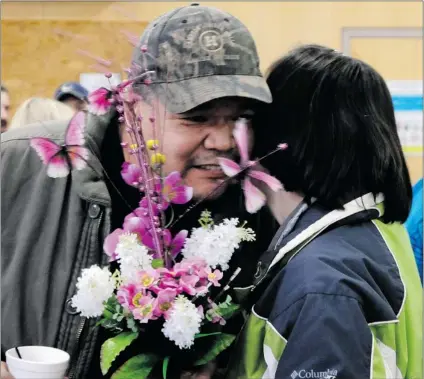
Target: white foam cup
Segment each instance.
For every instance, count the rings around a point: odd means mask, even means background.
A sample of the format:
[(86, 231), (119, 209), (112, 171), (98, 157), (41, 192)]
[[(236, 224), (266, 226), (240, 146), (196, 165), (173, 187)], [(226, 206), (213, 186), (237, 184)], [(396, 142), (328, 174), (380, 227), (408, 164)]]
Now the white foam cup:
[(14, 347), (6, 351), (6, 362), (9, 371), (15, 379), (64, 379), (65, 374), (69, 364), (70, 357), (68, 353), (59, 349), (43, 346), (22, 346), (17, 348), (22, 358), (20, 359)]

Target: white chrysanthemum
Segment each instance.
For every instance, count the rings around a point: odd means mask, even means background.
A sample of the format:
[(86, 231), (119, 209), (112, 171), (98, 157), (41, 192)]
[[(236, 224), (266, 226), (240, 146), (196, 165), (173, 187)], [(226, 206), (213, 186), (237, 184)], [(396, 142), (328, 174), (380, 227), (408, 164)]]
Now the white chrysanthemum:
[(186, 239), (182, 253), (185, 258), (201, 258), (205, 260), (210, 267), (215, 268), (218, 266), (224, 271), (228, 269), (228, 264), (234, 252), (239, 246), (242, 241), (252, 241), (256, 238), (252, 229), (238, 226), (239, 221), (236, 217), (231, 219), (226, 219), (221, 223), (208, 228), (199, 228), (193, 229), (190, 237)]
[(103, 312), (104, 308), (104, 302), (108, 300), (113, 294), (115, 287), (115, 282), (112, 278), (112, 275), (108, 269), (109, 268), (101, 268), (95, 265), (81, 271), (82, 273), (77, 282), (77, 292), (72, 299), (72, 306), (76, 308), (82, 314), (80, 315), (88, 318), (100, 316)]
[(200, 326), (203, 318), (193, 303), (183, 295), (179, 295), (175, 300), (171, 311), (168, 318), (165, 322), (162, 329), (163, 334), (170, 340), (174, 342), (181, 349), (187, 349), (193, 346), (195, 335), (200, 332)]
[(127, 233), (120, 236), (115, 252), (116, 252), (120, 266), (120, 272), (123, 283), (133, 282), (137, 280), (137, 272), (151, 268), (152, 261), (152, 257), (149, 253), (147, 248), (139, 243), (137, 235), (133, 233)]

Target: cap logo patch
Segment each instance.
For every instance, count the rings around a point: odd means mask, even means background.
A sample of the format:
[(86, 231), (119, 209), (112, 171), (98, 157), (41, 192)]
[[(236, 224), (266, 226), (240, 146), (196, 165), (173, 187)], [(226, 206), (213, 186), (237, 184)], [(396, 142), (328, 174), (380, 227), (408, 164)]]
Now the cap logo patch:
[(199, 45), (205, 50), (211, 52), (215, 52), (221, 50), (223, 47), (223, 42), (221, 34), (214, 30), (209, 30), (200, 34), (199, 39)]

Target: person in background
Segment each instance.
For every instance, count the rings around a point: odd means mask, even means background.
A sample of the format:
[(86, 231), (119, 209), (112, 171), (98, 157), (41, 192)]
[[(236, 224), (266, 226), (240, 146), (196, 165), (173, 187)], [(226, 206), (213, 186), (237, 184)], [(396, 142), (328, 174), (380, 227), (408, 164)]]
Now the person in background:
[(0, 98), (1, 106), (1, 133), (5, 132), (7, 130), (10, 114), (9, 116), (10, 104), (10, 98), (9, 93), (6, 87), (2, 85), (1, 86), (1, 100)]
[(423, 178), (421, 178), (415, 185), (413, 188), (413, 197), (411, 210), (405, 225), (409, 234), (421, 280), (423, 284)]
[(88, 102), (88, 93), (87, 89), (77, 82), (65, 82), (56, 90), (54, 95), (54, 99), (63, 103), (78, 111), (86, 109)]
[(20, 105), (11, 121), (9, 129), (21, 128), (35, 123), (53, 120), (70, 120), (75, 112), (72, 108), (58, 101), (47, 98), (42, 98), (34, 97), (26, 100)]

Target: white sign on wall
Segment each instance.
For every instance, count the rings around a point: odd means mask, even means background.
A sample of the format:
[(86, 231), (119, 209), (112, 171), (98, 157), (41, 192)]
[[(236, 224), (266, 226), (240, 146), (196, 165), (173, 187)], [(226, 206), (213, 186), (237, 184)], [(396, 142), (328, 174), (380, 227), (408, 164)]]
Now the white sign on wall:
[(107, 79), (103, 73), (80, 73), (80, 84), (85, 87), (88, 91), (90, 93), (102, 87), (110, 89), (110, 85), (116, 86), (121, 83), (121, 75), (118, 73), (112, 73), (111, 78)]
[(423, 82), (418, 80), (394, 80), (387, 83), (392, 95), (394, 106), (398, 132), (404, 151), (406, 155), (423, 155)]

